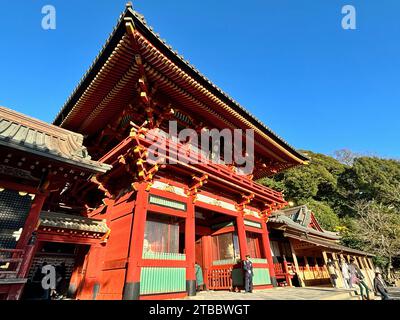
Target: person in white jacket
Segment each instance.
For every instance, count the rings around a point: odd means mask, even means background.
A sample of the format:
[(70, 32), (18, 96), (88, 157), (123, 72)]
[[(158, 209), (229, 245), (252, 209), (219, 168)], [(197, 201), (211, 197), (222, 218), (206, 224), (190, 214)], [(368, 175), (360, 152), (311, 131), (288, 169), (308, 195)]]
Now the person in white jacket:
[(352, 286), (350, 279), (350, 272), (349, 267), (345, 260), (343, 259), (342, 258), (340, 266), (344, 281), (344, 286), (346, 289), (350, 289)]

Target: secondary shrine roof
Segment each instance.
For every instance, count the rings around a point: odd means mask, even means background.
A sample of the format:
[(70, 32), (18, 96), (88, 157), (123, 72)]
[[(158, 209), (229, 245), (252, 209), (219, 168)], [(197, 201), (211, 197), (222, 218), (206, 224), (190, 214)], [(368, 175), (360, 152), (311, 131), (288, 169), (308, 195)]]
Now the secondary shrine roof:
[(92, 160), (83, 144), (83, 136), (81, 135), (27, 116), (4, 107), (0, 107), (0, 146), (2, 146), (22, 151), (65, 163), (96, 173), (104, 173), (109, 170), (112, 166)]
[(337, 234), (322, 229), (319, 225), (312, 213), (306, 206), (297, 206), (299, 207), (290, 208), (282, 210), (277, 211), (273, 213), (269, 220), (272, 223), (283, 224), (289, 227), (306, 233), (310, 233), (319, 236), (333, 240), (339, 240), (340, 238)]
[[(128, 6), (125, 12), (121, 15), (117, 25), (93, 63), (81, 80), (55, 119), (54, 124), (89, 135), (106, 126), (112, 116), (121, 111), (129, 102), (135, 90), (139, 76), (139, 67), (134, 63), (136, 54), (140, 54), (144, 58), (143, 65), (149, 81), (157, 82), (158, 88), (183, 104), (191, 114), (202, 112), (213, 119), (213, 123), (218, 123), (223, 127), (250, 128), (255, 130), (257, 147), (265, 155), (275, 154), (283, 165), (282, 168), (287, 168), (295, 165), (307, 163), (308, 159), (271, 130), (253, 115), (209, 80), (170, 46), (149, 26), (141, 15)], [(126, 25), (131, 20), (136, 38), (135, 49), (132, 43)]]
[(295, 207), (276, 211), (270, 217), (269, 221), (273, 226), (284, 226), (284, 236), (292, 238), (319, 246), (321, 246), (332, 249), (356, 254), (372, 256), (374, 255), (362, 251), (346, 247), (339, 244), (340, 237), (337, 233), (325, 230), (321, 228), (313, 213), (306, 205), (305, 205)]
[(103, 234), (108, 233), (109, 229), (105, 221), (106, 220), (97, 220), (80, 216), (71, 215), (67, 214), (50, 212), (41, 212), (40, 217), (40, 226), (41, 228), (45, 227), (50, 228), (63, 229), (89, 232)]

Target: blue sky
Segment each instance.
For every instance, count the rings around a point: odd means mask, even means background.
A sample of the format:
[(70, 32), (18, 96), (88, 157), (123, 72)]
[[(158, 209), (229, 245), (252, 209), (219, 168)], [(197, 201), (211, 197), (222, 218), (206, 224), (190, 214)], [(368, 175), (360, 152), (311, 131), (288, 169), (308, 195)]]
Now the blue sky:
[[(347, 148), (357, 152), (400, 158), (400, 124), (400, 2), (396, 0), (291, 0), (269, 1), (205, 0), (199, 1), (177, 0), (138, 0), (133, 3), (136, 10), (145, 15), (147, 21), (156, 31), (212, 81), (295, 147), (329, 154), (338, 149)], [(97, 54), (115, 25), (119, 15), (124, 9), (126, 1), (112, 0), (46, 0), (0, 1), (0, 104), (46, 121), (51, 122)], [(42, 7), (48, 4), (54, 5), (57, 11), (57, 30), (44, 31), (41, 27)], [(341, 26), (342, 6), (352, 4), (357, 10), (357, 30), (343, 30)]]

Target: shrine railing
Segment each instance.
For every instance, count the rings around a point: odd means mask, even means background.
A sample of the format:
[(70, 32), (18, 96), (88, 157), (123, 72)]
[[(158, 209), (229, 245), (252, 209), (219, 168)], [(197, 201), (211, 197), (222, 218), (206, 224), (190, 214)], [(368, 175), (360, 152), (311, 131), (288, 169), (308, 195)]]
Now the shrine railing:
[(232, 290), (233, 288), (232, 271), (232, 266), (214, 266), (207, 270), (207, 277), (208, 289), (211, 290)]
[(19, 278), (21, 268), (23, 261), (23, 257), (24, 251), (15, 249), (0, 249), (0, 282), (3, 280), (15, 279)]
[(274, 269), (276, 277), (281, 276), (279, 275), (284, 275), (283, 264), (279, 263), (274, 263)]
[(274, 263), (274, 266), (275, 276), (277, 280), (283, 280), (285, 281), (287, 285), (292, 285), (291, 282), (291, 278), (292, 280), (295, 273), (294, 270), (292, 263), (284, 261), (283, 263)]
[(308, 267), (304, 266), (299, 266), (299, 270), (302, 274), (303, 275), (303, 279), (307, 280), (320, 279), (325, 279), (329, 278), (329, 274), (327, 270), (324, 266), (312, 266)]

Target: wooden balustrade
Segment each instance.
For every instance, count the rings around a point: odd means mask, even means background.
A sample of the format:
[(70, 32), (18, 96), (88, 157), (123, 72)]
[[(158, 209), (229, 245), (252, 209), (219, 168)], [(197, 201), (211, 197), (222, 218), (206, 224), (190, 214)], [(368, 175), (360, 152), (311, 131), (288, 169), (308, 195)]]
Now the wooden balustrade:
[(307, 280), (320, 279), (330, 279), (329, 274), (325, 267), (323, 266), (311, 266), (307, 268), (308, 267), (303, 266), (299, 266), (299, 272), (302, 273), (303, 279)]
[(23, 260), (23, 256), (24, 250), (8, 249), (0, 249), (0, 281), (6, 279), (14, 279), (18, 278)]
[(274, 263), (274, 269), (276, 277), (276, 278), (280, 278), (284, 277), (284, 273), (283, 266), (281, 263)]
[(208, 289), (213, 290), (232, 290), (233, 286), (232, 275), (232, 266), (214, 266), (207, 270)]
[(284, 261), (283, 263), (274, 263), (275, 276), (277, 280), (281, 280), (283, 279), (285, 280), (287, 285), (290, 286), (292, 285), (292, 279), (295, 273), (292, 264), (289, 262)]

